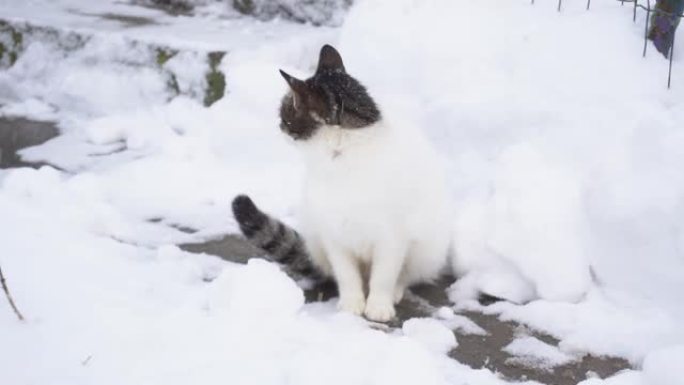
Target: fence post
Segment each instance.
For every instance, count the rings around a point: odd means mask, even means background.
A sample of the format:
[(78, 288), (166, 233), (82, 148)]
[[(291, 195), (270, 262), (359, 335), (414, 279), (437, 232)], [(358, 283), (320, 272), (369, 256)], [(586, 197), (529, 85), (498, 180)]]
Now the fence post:
[(645, 24), (644, 41), (643, 54), (641, 55), (645, 58), (647, 49), (648, 43), (648, 37), (649, 25), (651, 8), (650, 5), (650, 0), (647, 0), (647, 8), (646, 10), (647, 12)]
[(668, 89), (670, 89), (671, 85), (672, 69), (672, 67), (674, 52), (675, 34), (673, 31), (671, 42), (669, 59), (668, 80)]
[(638, 0), (634, 0), (633, 5), (634, 3), (633, 12), (633, 22), (636, 22), (636, 18), (637, 8)]

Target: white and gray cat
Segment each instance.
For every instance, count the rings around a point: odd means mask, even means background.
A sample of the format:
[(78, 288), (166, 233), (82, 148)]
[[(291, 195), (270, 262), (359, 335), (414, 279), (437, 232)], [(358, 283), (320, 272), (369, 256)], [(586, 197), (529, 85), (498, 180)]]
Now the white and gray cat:
[(452, 231), (449, 202), (444, 175), (438, 157), (428, 141), (416, 127), (398, 124), (385, 119), (363, 85), (346, 72), (340, 55), (332, 46), (326, 45), (321, 49), (317, 72), (307, 80), (299, 80), (281, 71), (291, 90), (283, 99), (280, 112), (282, 131), (292, 138), (303, 154), (306, 165), (299, 233), (259, 210), (247, 196), (241, 195), (234, 199), (233, 211), (243, 233), (252, 243), (268, 252), (274, 259), (304, 273), (314, 270), (335, 279), (339, 292), (338, 308), (377, 321), (389, 321), (395, 314), (394, 304), (401, 300), (405, 290), (409, 285), (434, 279), (447, 264)]

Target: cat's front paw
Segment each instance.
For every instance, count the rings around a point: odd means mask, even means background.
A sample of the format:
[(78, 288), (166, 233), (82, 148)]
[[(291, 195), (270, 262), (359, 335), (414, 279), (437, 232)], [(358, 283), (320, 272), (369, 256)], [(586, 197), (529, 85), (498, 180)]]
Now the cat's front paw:
[(361, 295), (362, 296), (341, 296), (338, 302), (337, 307), (339, 310), (351, 313), (355, 315), (362, 315), (366, 306), (365, 298)]
[(381, 298), (369, 296), (364, 312), (365, 316), (370, 320), (378, 322), (386, 322), (392, 319), (395, 315), (395, 310), (394, 305), (391, 298)]
[(394, 291), (393, 302), (394, 304), (398, 304), (403, 299), (405, 292), (405, 287), (401, 286), (397, 286)]

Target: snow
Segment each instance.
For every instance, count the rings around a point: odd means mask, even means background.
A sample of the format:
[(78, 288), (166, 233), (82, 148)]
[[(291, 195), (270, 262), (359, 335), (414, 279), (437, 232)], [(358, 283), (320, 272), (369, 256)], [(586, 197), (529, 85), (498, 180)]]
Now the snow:
[(684, 379), (680, 376), (676, 375), (681, 369), (682, 362), (684, 362), (684, 345), (680, 345), (662, 349), (649, 353), (646, 357), (643, 364), (644, 375), (646, 383), (656, 385), (673, 385), (684, 384)]
[[(552, 331), (569, 347), (625, 356), (638, 363), (650, 349), (682, 342), (682, 334), (674, 327), (684, 316), (680, 295), (684, 282), (684, 259), (681, 252), (684, 181), (676, 166), (684, 161), (682, 130), (682, 89), (675, 83), (669, 92), (665, 86), (667, 62), (655, 54), (640, 58), (644, 14), (633, 25), (625, 9), (608, 2), (594, 4), (588, 13), (582, 4), (566, 4), (562, 13), (556, 13), (555, 4), (524, 5), (520, 2), (436, 2), (369, 1), (352, 8), (342, 32), (340, 50), (347, 55), (348, 69), (384, 95), (408, 95), (418, 102), (404, 108), (413, 112), (451, 162), (451, 177), (456, 205), (456, 265), (464, 278), (454, 286), (449, 298), (462, 302), (474, 297), (481, 291), (521, 303), (540, 298), (524, 307), (501, 305), (504, 317), (529, 322), (542, 329)], [(682, 61), (674, 60), (674, 79)], [(468, 15), (455, 23), (452, 15)]]
[[(4, 214), (0, 219), (3, 228), (16, 230), (0, 232), (4, 252), (2, 262), (16, 301), (28, 318), (28, 324), (18, 324), (10, 311), (0, 312), (3, 342), (0, 359), (6, 380), (13, 384), (46, 383), (56, 384), (125, 383), (164, 383), (179, 384), (195, 381), (211, 384), (228, 383), (282, 383), (285, 379), (300, 384), (318, 384), (323, 377), (336, 384), (355, 383), (365, 379), (378, 384), (391, 378), (410, 383), (423, 378), (427, 384), (446, 384), (445, 376), (464, 371), (449, 366), (447, 358), (423, 348), (421, 344), (371, 329), (359, 318), (335, 312), (331, 303), (327, 305), (323, 314), (311, 314), (304, 308), (302, 292), (284, 273), (270, 263), (256, 260), (241, 266), (183, 252), (168, 244), (152, 249), (131, 246), (101, 235), (96, 225), (108, 213), (75, 201), (64, 201), (61, 190), (73, 188), (72, 182), (52, 168), (15, 170), (4, 179), (0, 208)], [(492, 374), (488, 383), (499, 383)]]
[(297, 0), (238, 0), (233, 3), (233, 6), (242, 12), (266, 20), (276, 17), (280, 17), (301, 22), (306, 22), (318, 25), (330, 25), (339, 26), (342, 22), (344, 18), (344, 14), (351, 4), (352, 0), (321, 0), (317, 1)]
[(578, 385), (646, 385), (640, 373), (638, 372), (627, 370), (609, 378), (604, 380), (598, 378), (594, 378), (588, 379), (579, 383)]
[[(589, 263), (603, 280), (617, 283), (626, 279), (648, 281), (643, 272), (661, 266), (658, 262), (632, 269), (620, 263), (624, 254), (631, 260), (645, 260), (636, 255), (648, 254), (667, 265), (682, 266), (675, 245), (681, 241), (681, 228), (677, 223), (683, 185), (673, 166), (681, 161), (681, 133), (676, 122), (681, 120), (681, 86), (669, 92), (654, 74), (663, 73), (665, 63), (655, 54), (641, 60), (638, 55), (640, 28), (624, 21), (624, 11), (612, 4), (596, 4), (590, 13), (569, 4), (561, 15), (547, 5), (524, 7), (517, 3), (477, 2), (466, 5), (460, 2), (435, 1), (423, 3), (376, 1), (362, 3), (351, 11), (340, 40), (351, 70), (384, 92), (407, 94), (421, 102), (415, 109), (433, 137), (454, 162), (451, 175), (457, 200), (457, 249), (462, 271), (491, 259), (492, 269), (500, 269), (500, 258), (513, 264), (513, 271), (493, 272), (511, 281), (510, 290), (518, 301), (529, 299), (525, 283), (516, 284), (516, 274), (532, 284), (541, 299), (578, 301), (590, 285)], [(638, 233), (640, 227), (650, 234), (637, 241), (639, 250), (613, 234)], [(469, 14), (460, 24), (439, 15)], [(496, 29), (485, 21), (494, 13), (507, 15), (496, 20)], [(673, 226), (673, 233), (656, 232), (657, 226)], [(668, 279), (674, 285), (682, 285), (681, 274)], [(386, 28), (374, 31), (381, 14)], [(484, 287), (495, 279), (482, 279)], [(609, 45), (610, 51), (597, 49)], [(477, 267), (476, 274), (487, 268)], [(606, 18), (616, 21), (607, 25)]]
[(458, 345), (456, 338), (452, 330), (448, 328), (438, 321), (430, 318), (412, 318), (403, 323), (402, 328), (403, 334), (423, 344), (429, 349), (442, 353), (446, 353)]
[[(682, 335), (678, 332), (680, 321), (664, 308), (648, 302), (637, 302), (632, 298), (610, 297), (598, 290), (592, 290), (584, 301), (576, 304), (545, 301), (536, 301), (523, 306), (516, 306), (505, 303), (495, 304), (481, 310), (498, 315), (505, 320), (518, 320), (536, 329), (543, 330), (561, 340), (560, 347), (567, 352), (576, 352), (589, 351), (598, 355), (614, 355), (626, 358), (636, 364), (642, 362), (647, 352), (664, 347), (681, 344)], [(473, 310), (482, 308), (474, 303), (463, 303), (462, 307)]]
[(485, 335), (488, 333), (484, 329), (468, 318), (462, 315), (458, 315), (454, 313), (453, 309), (446, 307), (441, 307), (435, 312), (434, 317), (450, 330), (457, 331), (464, 334)]
[[(335, 312), (334, 303), (304, 304), (301, 290), (272, 264), (258, 260), (242, 266), (179, 250), (176, 244), (209, 239), (238, 230), (230, 215), (230, 201), (237, 193), (248, 193), (266, 210), (294, 225), (302, 171), (301, 159), (277, 130), (277, 106), (286, 88), (276, 69), (303, 76), (312, 72), (320, 45), (327, 42), (338, 46), (348, 71), (365, 83), (387, 114), (396, 111), (419, 123), (448, 161), (455, 207), (456, 268), (463, 276), (448, 293), (459, 309), (473, 309), (524, 322), (561, 340), (559, 349), (523, 339), (508, 346), (516, 354), (540, 356), (556, 364), (579, 352), (627, 357), (638, 369), (605, 380), (589, 379), (583, 385), (676, 384), (684, 344), (682, 291), (684, 287), (684, 178), (679, 165), (684, 163), (684, 84), (680, 38), (675, 47), (673, 90), (665, 90), (666, 62), (651, 50), (641, 59), (644, 14), (633, 25), (630, 10), (613, 2), (592, 2), (592, 9), (566, 1), (560, 14), (550, 2), (476, 0), (365, 0), (354, 5), (341, 28), (315, 27), (282, 21), (258, 22), (250, 18), (172, 17), (159, 11), (107, 0), (1, 1), (3, 19), (58, 29), (63, 35), (27, 34), (23, 51), (14, 67), (0, 71), (0, 115), (56, 120), (63, 135), (45, 144), (21, 152), (25, 159), (47, 161), (59, 168), (0, 170), (0, 264), (27, 323), (19, 324), (8, 306), (0, 305), (0, 370), (11, 384), (180, 384), (447, 383), (502, 384), (489, 370), (472, 370), (444, 355), (457, 343), (451, 330), (483, 335), (486, 331), (448, 307), (437, 310), (436, 319), (406, 320), (399, 334), (378, 331), (359, 318)], [(228, 51), (219, 66), (226, 77), (227, 96), (207, 109), (201, 102), (207, 51)], [(155, 23), (133, 28), (90, 15), (110, 12), (149, 18)], [(159, 70), (148, 48), (161, 44), (182, 50)], [(483, 307), (470, 301), (482, 291), (512, 301)], [(169, 93), (167, 70), (175, 74), (182, 96)], [(77, 45), (73, 34), (90, 37)]]
[[(209, 299), (209, 309), (226, 310), (233, 317), (244, 316), (275, 320), (296, 314), (304, 304), (304, 297), (301, 289), (275, 265), (262, 260), (253, 259), (247, 264), (246, 269), (238, 274), (221, 274), (212, 285), (213, 291)], [(263, 284), (268, 281), (268, 285)]]
[[(484, 377), (451, 365), (447, 359), (411, 339), (395, 337), (369, 328), (358, 318), (336, 313), (332, 305), (326, 307), (324, 314), (310, 314), (302, 305), (302, 291), (272, 264), (256, 260), (245, 266), (230, 265), (209, 257), (199, 258), (166, 245), (148, 252), (82, 231), (79, 225), (69, 225), (68, 219), (50, 216), (51, 220), (35, 223), (28, 219), (43, 219), (43, 208), (3, 196), (1, 201), (3, 213), (2, 224), (5, 229), (13, 222), (18, 235), (3, 232), (2, 241), (8, 254), (26, 256), (22, 259), (2, 260), (15, 296), (30, 322), (26, 325), (17, 324), (10, 312), (2, 312), (3, 345), (13, 349), (0, 349), (0, 360), (11, 384), (58, 383), (84, 384), (105, 382), (179, 384), (195, 381), (206, 383), (279, 384), (285, 380), (300, 384), (318, 384), (322, 380), (335, 384), (366, 382), (382, 384), (387, 382), (441, 384), (472, 376)], [(54, 172), (44, 170), (46, 183), (57, 183)], [(501, 383), (490, 374), (481, 383)]]
[(563, 352), (557, 347), (544, 342), (534, 337), (527, 336), (517, 338), (502, 349), (504, 351), (517, 357), (508, 359), (513, 361), (522, 363), (526, 366), (547, 368), (551, 368), (569, 363), (578, 359)]

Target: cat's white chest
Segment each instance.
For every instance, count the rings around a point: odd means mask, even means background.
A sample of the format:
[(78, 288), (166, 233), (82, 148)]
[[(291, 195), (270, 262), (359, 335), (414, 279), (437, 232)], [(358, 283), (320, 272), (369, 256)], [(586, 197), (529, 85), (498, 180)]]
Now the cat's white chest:
[(358, 133), (346, 131), (337, 128), (325, 127), (319, 135), (314, 140), (316, 141), (313, 146), (318, 148), (314, 149), (315, 156), (327, 158), (318, 160), (325, 162), (329, 160), (335, 160), (339, 158), (348, 150), (359, 146), (363, 140), (369, 140), (363, 135)]
[(395, 225), (398, 205), (408, 197), (404, 197), (402, 173), (406, 171), (406, 167), (402, 163), (400, 154), (405, 152), (381, 126), (376, 131), (358, 132), (337, 132), (331, 130), (316, 138), (306, 155), (307, 169), (302, 206), (307, 218), (318, 231), (347, 244), (366, 245), (365, 240), (377, 238), (379, 232), (385, 231), (389, 224)]

